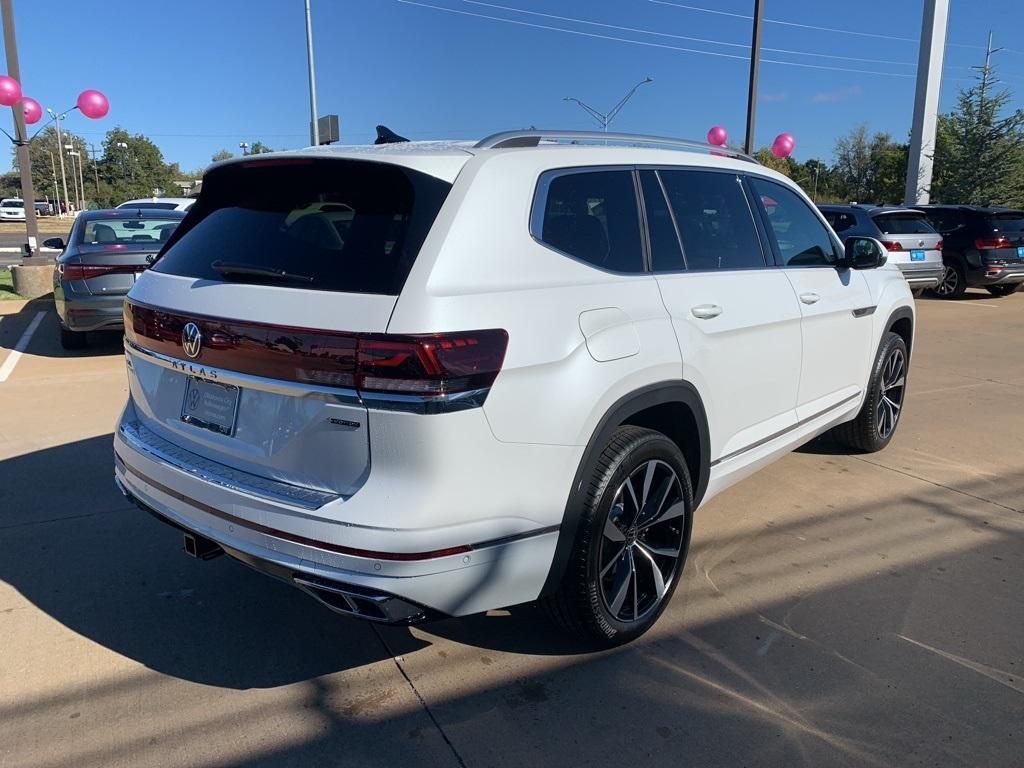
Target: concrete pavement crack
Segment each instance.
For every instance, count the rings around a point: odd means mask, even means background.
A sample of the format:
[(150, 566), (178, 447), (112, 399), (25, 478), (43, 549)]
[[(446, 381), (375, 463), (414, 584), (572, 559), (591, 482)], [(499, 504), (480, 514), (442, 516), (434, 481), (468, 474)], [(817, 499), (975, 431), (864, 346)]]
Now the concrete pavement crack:
[(416, 687), (400, 662), (399, 657), (394, 654), (376, 625), (370, 623), (371, 628), (418, 700), (424, 711), (450, 750), (460, 768), (467, 768), (464, 760), (430, 708), (425, 699)]
[(859, 456), (850, 455), (849, 458), (857, 460), (867, 464), (900, 474), (967, 497), (990, 504), (1010, 512), (1020, 513), (1024, 511), (1016, 509), (990, 499), (973, 494), (967, 492), (906, 471), (887, 466), (876, 462), (870, 461)]

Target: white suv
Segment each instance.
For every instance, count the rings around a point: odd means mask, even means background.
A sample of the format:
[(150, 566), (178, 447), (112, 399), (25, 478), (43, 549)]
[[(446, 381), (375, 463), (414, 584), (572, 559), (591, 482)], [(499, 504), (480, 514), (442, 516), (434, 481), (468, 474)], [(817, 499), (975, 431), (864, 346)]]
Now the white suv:
[(223, 552), (303, 589), (338, 612), (400, 624), (440, 615), (462, 615), (540, 599), (563, 624), (605, 644), (625, 642), (653, 625), (682, 575), (695, 508), (722, 490), (829, 428), (856, 451), (877, 451), (889, 442), (900, 418), (914, 329), (914, 304), (906, 282), (875, 239), (853, 238), (842, 245), (797, 185), (739, 154), (687, 141), (613, 134), (512, 132), (469, 143), (420, 143), (311, 149), (228, 161), (207, 170), (202, 196), (127, 297), (125, 325), (130, 396), (114, 438), (117, 483), (128, 497), (184, 532), (186, 551), (204, 559)]

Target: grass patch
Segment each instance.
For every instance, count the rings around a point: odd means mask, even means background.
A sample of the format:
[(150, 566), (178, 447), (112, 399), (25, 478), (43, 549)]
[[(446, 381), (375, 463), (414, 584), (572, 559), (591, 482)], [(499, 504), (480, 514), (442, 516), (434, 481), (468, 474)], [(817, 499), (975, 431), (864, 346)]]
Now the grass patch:
[[(37, 217), (38, 226), (40, 235), (45, 236), (61, 235), (66, 239), (74, 220), (69, 217), (62, 219), (56, 216)], [(0, 226), (0, 233), (26, 235), (26, 225), (22, 222), (2, 222)]]
[(11, 273), (8, 269), (0, 269), (0, 301), (9, 300), (23, 300), (24, 298), (15, 292), (13, 286), (13, 277)]

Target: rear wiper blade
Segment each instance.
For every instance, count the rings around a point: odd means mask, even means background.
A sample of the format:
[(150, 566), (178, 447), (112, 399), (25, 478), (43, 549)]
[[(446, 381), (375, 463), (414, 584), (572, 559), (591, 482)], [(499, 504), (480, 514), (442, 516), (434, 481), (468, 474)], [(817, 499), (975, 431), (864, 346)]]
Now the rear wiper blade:
[(216, 271), (225, 276), (234, 275), (248, 275), (273, 278), (286, 281), (312, 283), (315, 279), (311, 276), (292, 273), (280, 269), (236, 262), (226, 262), (218, 260), (211, 263), (211, 267)]

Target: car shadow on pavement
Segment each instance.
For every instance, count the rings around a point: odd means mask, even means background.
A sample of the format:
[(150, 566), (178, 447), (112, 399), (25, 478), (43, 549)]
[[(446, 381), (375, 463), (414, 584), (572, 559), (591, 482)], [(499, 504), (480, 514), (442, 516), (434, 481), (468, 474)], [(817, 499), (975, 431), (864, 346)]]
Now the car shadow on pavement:
[(96, 357), (123, 354), (123, 334), (120, 330), (92, 332), (88, 333), (88, 346), (80, 350), (66, 350), (61, 347), (59, 341), (59, 322), (54, 308), (53, 295), (49, 294), (26, 302), (19, 311), (8, 314), (0, 314), (0, 357), (4, 350), (12, 349), (38, 313), (45, 312), (45, 316), (31, 338), (26, 353), (43, 357), (65, 358)]
[[(337, 616), (295, 590), (222, 557), (205, 563), (184, 556), (176, 533), (126, 502), (113, 487), (111, 435), (104, 435), (0, 461), (0, 578), (40, 611), (90, 641), (171, 678), (237, 691), (294, 685), (294, 694), (269, 703), (258, 694), (232, 705), (233, 717), (218, 719), (207, 713), (204, 695), (169, 692), (164, 678), (117, 675), (96, 679), (83, 672), (76, 690), (0, 705), (0, 721), (14, 730), (40, 713), (51, 722), (67, 722), (68, 712), (121, 712), (118, 720), (93, 724), (89, 747), (64, 736), (61, 763), (33, 760), (33, 765), (76, 765), (169, 764), (166, 742), (190, 743), (187, 762), (235, 766), (380, 765), (683, 765), (869, 765), (924, 764), (1009, 766), (1020, 757), (1012, 737), (1024, 692), (1012, 659), (1020, 660), (1024, 615), (1017, 585), (1022, 575), (1020, 514), (988, 508), (964, 484), (962, 495), (934, 486), (831, 509), (817, 509), (754, 532), (705, 530), (697, 536), (674, 602), (651, 634), (626, 647), (595, 653), (549, 627), (531, 605), (406, 629), (382, 628)], [(252, 740), (246, 757), (225, 757), (217, 749), (236, 742), (250, 717), (272, 733), (284, 723), (304, 723), (303, 738)], [(364, 688), (360, 668), (393, 658), (403, 671), (394, 688)], [(152, 702), (173, 696), (174, 717)], [(1024, 471), (1006, 476), (1024, 494)], [(27, 649), (32, 639), (19, 636), (17, 647)]]

